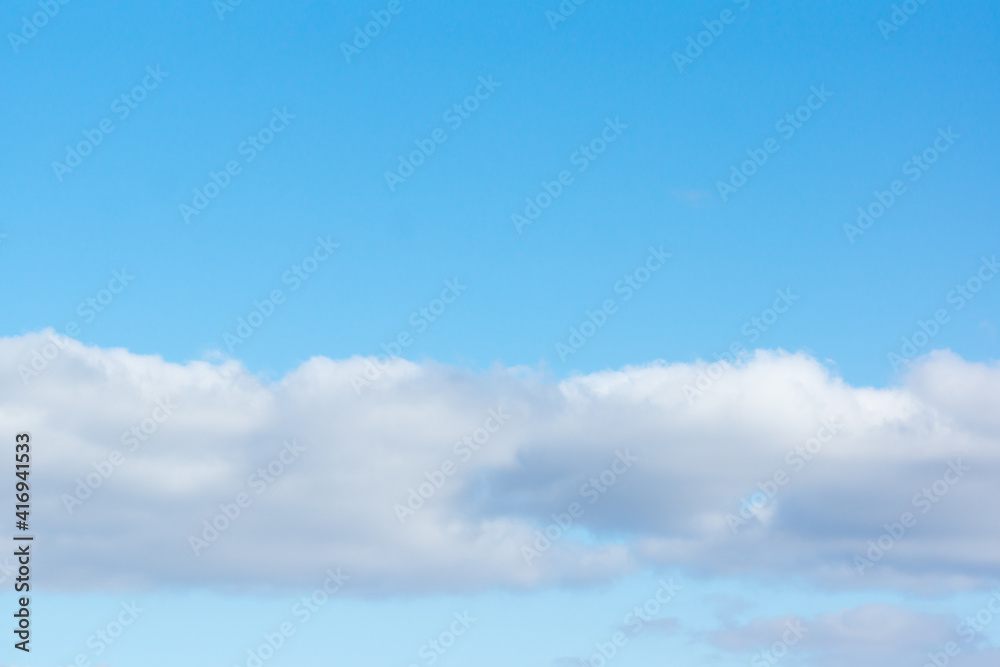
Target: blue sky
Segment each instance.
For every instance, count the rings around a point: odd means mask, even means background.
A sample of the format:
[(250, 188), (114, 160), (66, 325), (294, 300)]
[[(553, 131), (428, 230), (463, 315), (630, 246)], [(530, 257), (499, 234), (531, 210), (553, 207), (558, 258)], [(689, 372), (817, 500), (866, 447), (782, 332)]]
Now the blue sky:
[[(330, 440), (360, 478), (390, 474), (355, 451), (386, 447), (387, 467), (408, 459), (409, 435), (379, 421), (413, 425), (415, 481), (499, 401), (512, 401), (516, 433), (501, 431), (505, 455), (468, 471), (448, 510), (475, 512), (475, 525), (542, 525), (572, 497), (563, 492), (625, 442), (732, 443), (731, 460), (759, 452), (762, 471), (816, 431), (821, 416), (843, 412), (856, 443), (874, 443), (863, 481), (891, 475), (902, 491), (864, 487), (861, 496), (886, 501), (862, 521), (817, 511), (820, 495), (777, 513), (797, 545), (868, 533), (906, 508), (912, 486), (932, 481), (951, 455), (980, 456), (980, 475), (991, 475), (1000, 284), (990, 283), (998, 252), (998, 10), (989, 1), (903, 3), (914, 12), (893, 31), (893, 2), (562, 2), (517, 3), (259, 2), (17, 2), (0, 9), (4, 142), (0, 163), (5, 426), (65, 439), (66, 463), (48, 481), (52, 549), (110, 530), (116, 489), (77, 524), (58, 498), (167, 393), (215, 412), (186, 408), (156, 436), (209, 485), (214, 463), (192, 463), (184, 437), (258, 462), (299, 431), (314, 455)], [(361, 574), (269, 664), (329, 664), (331, 646), (355, 664), (423, 664), (416, 649), (467, 608), (483, 619), (439, 664), (577, 664), (667, 577), (684, 584), (669, 613), (678, 627), (636, 639), (614, 660), (629, 664), (746, 664), (755, 653), (746, 637), (789, 613), (814, 622), (817, 652), (788, 657), (788, 664), (839, 665), (834, 629), (866, 605), (886, 604), (913, 624), (982, 608), (997, 577), (996, 563), (959, 559), (947, 567), (926, 552), (875, 583), (844, 585), (822, 566), (829, 553), (804, 551), (784, 576), (773, 559), (700, 563), (701, 546), (674, 544), (703, 530), (705, 495), (745, 498), (757, 480), (669, 477), (665, 463), (617, 498), (610, 492), (575, 536), (598, 564), (588, 570), (567, 551), (551, 571), (526, 580), (493, 564), (480, 571), (428, 555)], [(69, 664), (123, 600), (140, 599), (150, 612), (102, 660), (109, 664), (245, 664), (245, 651), (324, 577), (287, 554), (249, 563), (232, 582), (222, 568), (137, 567), (121, 579), (94, 555), (51, 563), (63, 571), (39, 596), (37, 663), (0, 648), (1, 664)], [(733, 345), (748, 353), (712, 394), (684, 404), (682, 391)], [(76, 341), (37, 380), (23, 371), (49, 328)], [(810, 480), (837, 498), (853, 479), (838, 467), (860, 451), (852, 447)], [(391, 374), (356, 392), (366, 358), (390, 352), (402, 340)], [(669, 478), (685, 494), (662, 521), (647, 495)], [(381, 544), (357, 526), (352, 547), (316, 549), (350, 559)], [(346, 48), (374, 14), (388, 24), (353, 53)], [(589, 435), (575, 406), (569, 386), (593, 399)], [(326, 533), (304, 521), (289, 533), (318, 546)], [(195, 525), (228, 496), (217, 489), (185, 525)], [(321, 421), (327, 409), (358, 419), (340, 430)], [(337, 512), (383, 500), (377, 494), (336, 502)], [(461, 584), (443, 584), (438, 564), (461, 569)], [(670, 400), (646, 396), (647, 384), (673, 387)], [(766, 402), (798, 395), (807, 386), (799, 410)], [(736, 409), (758, 402), (770, 426)], [(858, 232), (859, 208), (884, 212)], [(99, 382), (81, 369), (122, 367)], [(556, 192), (529, 225), (520, 217)], [(235, 374), (215, 374), (226, 359), (242, 364)], [(935, 540), (959, 529), (940, 518)], [(966, 664), (992, 659), (985, 644)], [(259, 575), (265, 564), (297, 576)], [(133, 556), (156, 553), (152, 536)], [(890, 353), (924, 360), (894, 364)], [(387, 491), (386, 508), (407, 492)]]
[[(477, 367), (547, 363), (559, 376), (648, 361), (710, 359), (740, 335), (742, 325), (769, 305), (774, 290), (789, 287), (803, 299), (758, 345), (815, 351), (854, 382), (883, 386), (892, 376), (884, 355), (976, 268), (981, 255), (994, 252), (996, 110), (995, 11), (985, 2), (950, 9), (931, 3), (886, 41), (877, 28), (892, 4), (736, 5), (732, 3), (585, 5), (553, 31), (544, 15), (549, 7), (410, 5), (349, 65), (338, 47), (379, 7), (293, 3), (277, 8), (246, 2), (220, 20), (208, 2), (93, 8), (66, 5), (36, 37), (3, 60), (5, 86), (19, 102), (7, 108), (8, 149), (0, 165), (7, 188), (3, 217), (9, 334), (62, 324), (122, 266), (136, 274), (134, 287), (81, 333), (81, 340), (184, 361), (223, 347), (222, 335), (312, 249), (316, 235), (332, 235), (344, 248), (238, 356), (252, 367), (279, 374), (314, 355), (374, 354), (447, 279), (459, 277), (471, 286), (461, 302), (403, 355)], [(561, 363), (553, 346), (639, 262), (650, 244), (668, 246), (675, 254), (670, 266), (570, 363)], [(509, 217), (570, 163), (570, 154), (599, 134), (607, 117), (619, 117), (629, 128), (535, 223), (518, 235)], [(962, 138), (853, 246), (842, 229), (866, 205), (948, 126)], [(246, 137), (265, 127), (277, 106), (297, 116), (211, 206), (185, 226), (177, 209), (231, 160)], [(775, 123), (803, 103), (818, 84), (834, 95), (727, 204), (715, 184), (775, 132)], [(934, 341), (975, 359), (995, 355), (994, 312), (983, 298)], [(451, 136), (406, 183), (390, 193), (382, 174), (439, 126)], [(51, 164), (106, 117), (116, 128), (85, 162), (59, 182)], [(728, 7), (737, 20), (681, 74), (671, 55)], [(475, 90), (481, 75), (503, 84), (454, 132), (441, 116)], [(118, 120), (111, 103), (141, 82), (149, 65), (169, 74), (126, 119)], [(17, 26), (32, 4), (8, 7), (6, 24)]]

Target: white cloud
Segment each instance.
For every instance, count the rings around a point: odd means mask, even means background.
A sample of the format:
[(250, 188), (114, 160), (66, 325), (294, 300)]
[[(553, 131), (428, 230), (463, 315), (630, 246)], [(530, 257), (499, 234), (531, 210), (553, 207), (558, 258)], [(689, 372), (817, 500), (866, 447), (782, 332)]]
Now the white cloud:
[[(676, 566), (708, 575), (798, 576), (832, 586), (983, 587), (1000, 575), (1000, 519), (992, 510), (1000, 500), (1000, 369), (936, 352), (920, 362), (901, 388), (852, 388), (808, 356), (759, 351), (745, 366), (729, 370), (690, 406), (681, 388), (695, 382), (704, 365), (660, 363), (556, 381), (526, 369), (497, 369), (481, 375), (435, 364), (395, 361), (383, 377), (356, 395), (350, 380), (362, 372), (365, 359), (312, 359), (273, 384), (261, 382), (237, 365), (175, 364), (121, 350), (86, 347), (72, 340), (25, 386), (17, 372), (49, 338), (33, 334), (0, 340), (0, 425), (6, 434), (30, 430), (34, 439), (34, 529), (44, 539), (37, 558), (62, 588), (176, 584), (234, 586), (308, 583), (330, 566), (341, 566), (356, 590), (370, 592), (451, 591), (605, 580), (647, 566)], [(196, 558), (187, 539), (243, 491), (253, 500), (231, 527)], [(126, 461), (71, 515), (59, 500), (116, 448)], [(907, 510), (918, 522), (861, 577), (851, 561)], [(520, 549), (576, 501), (584, 510), (572, 529), (529, 565)], [(726, 518), (780, 469), (789, 474), (786, 485), (734, 535)], [(455, 472), (403, 526), (393, 508), (450, 459)], [(590, 506), (579, 490), (627, 449), (639, 461)], [(306, 448), (259, 496), (247, 478), (275, 458), (289, 438)], [(955, 458), (970, 470), (922, 515), (912, 497), (941, 476)], [(511, 416), (466, 463), (452, 445), (475, 432), (499, 405)], [(786, 460), (786, 453), (808, 441), (829, 417), (840, 423), (837, 435), (797, 471)], [(122, 433), (151, 422), (157, 399), (169, 398), (181, 406), (132, 453), (122, 444)]]

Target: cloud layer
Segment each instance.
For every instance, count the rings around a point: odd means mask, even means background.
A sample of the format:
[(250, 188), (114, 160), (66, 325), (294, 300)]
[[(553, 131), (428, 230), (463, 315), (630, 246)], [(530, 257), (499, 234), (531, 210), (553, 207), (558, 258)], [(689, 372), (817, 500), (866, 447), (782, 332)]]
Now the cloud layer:
[(822, 585), (922, 589), (986, 587), (1000, 576), (1000, 519), (992, 510), (1000, 501), (1000, 367), (966, 362), (945, 351), (918, 361), (900, 388), (852, 388), (807, 355), (760, 351), (739, 367), (657, 363), (556, 381), (527, 368), (498, 368), (480, 375), (451, 367), (395, 360), (380, 368), (370, 359), (311, 359), (276, 382), (263, 382), (234, 362), (174, 364), (122, 350), (88, 347), (48, 332), (0, 339), (0, 424), (4, 433), (31, 432), (34, 442), (34, 530), (41, 538), (38, 559), (62, 589), (167, 585), (259, 586), (308, 584), (330, 566), (351, 574), (353, 590), (371, 593), (455, 591), (604, 581), (649, 566), (679, 567), (696, 574), (801, 577)]

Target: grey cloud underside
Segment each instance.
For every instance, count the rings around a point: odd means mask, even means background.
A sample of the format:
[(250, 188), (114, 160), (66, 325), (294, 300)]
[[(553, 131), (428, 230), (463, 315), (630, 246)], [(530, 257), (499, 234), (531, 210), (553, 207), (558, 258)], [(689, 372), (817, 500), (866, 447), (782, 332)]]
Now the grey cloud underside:
[[(697, 574), (799, 577), (827, 586), (925, 589), (986, 587), (1000, 576), (1000, 519), (993, 511), (1000, 499), (1000, 367), (970, 363), (943, 351), (921, 360), (898, 388), (852, 388), (807, 355), (759, 351), (746, 364), (730, 369), (690, 402), (683, 387), (695, 386), (706, 365), (657, 363), (556, 381), (523, 367), (478, 374), (439, 365), (399, 361), (358, 394), (352, 385), (368, 360), (313, 358), (275, 383), (262, 382), (234, 362), (173, 364), (121, 350), (86, 347), (72, 340), (26, 385), (18, 372), (49, 339), (45, 333), (0, 339), (0, 424), (6, 434), (29, 430), (34, 438), (34, 528), (41, 537), (37, 562), (62, 589), (167, 585), (252, 586), (310, 585), (326, 568), (339, 566), (352, 576), (352, 590), (363, 593), (458, 591), (600, 582), (647, 567), (678, 567)], [(253, 504), (197, 557), (187, 540), (239, 493), (249, 491)], [(917, 516), (917, 524), (861, 575), (852, 560), (906, 510)], [(584, 509), (573, 529), (528, 564), (521, 549), (575, 501)], [(61, 499), (115, 449), (126, 459), (71, 515)], [(289, 438), (306, 449), (260, 496), (249, 490), (248, 477), (276, 456)], [(402, 525), (394, 508), (449, 459), (456, 473)], [(158, 400), (169, 397), (180, 406), (135, 452), (127, 452), (121, 434), (150, 416)], [(913, 506), (913, 496), (939, 478), (955, 458), (970, 469), (925, 515)], [(734, 534), (729, 519), (779, 469), (789, 481)], [(618, 451), (639, 459), (591, 506), (580, 489), (612, 464)], [(499, 405), (510, 417), (466, 463), (452, 448), (479, 427)], [(786, 453), (805, 442), (832, 418), (839, 431), (797, 472), (786, 461)]]

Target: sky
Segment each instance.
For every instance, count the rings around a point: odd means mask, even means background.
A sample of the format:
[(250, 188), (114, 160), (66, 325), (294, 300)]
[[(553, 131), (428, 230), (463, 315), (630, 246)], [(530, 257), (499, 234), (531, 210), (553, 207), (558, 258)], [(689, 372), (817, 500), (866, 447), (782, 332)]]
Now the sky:
[[(0, 223), (0, 421), (5, 438), (27, 430), (36, 441), (34, 508), (38, 546), (32, 653), (0, 645), (0, 665), (247, 665), (623, 665), (923, 665), (941, 652), (954, 665), (994, 665), (1000, 652), (1000, 592), (994, 507), (1000, 464), (998, 161), (998, 6), (989, 2), (542, 1), (538, 3), (159, 1), (141, 3), (14, 0), (0, 9), (0, 90), (4, 91)], [(14, 608), (9, 565), (0, 560), (3, 605)]]

